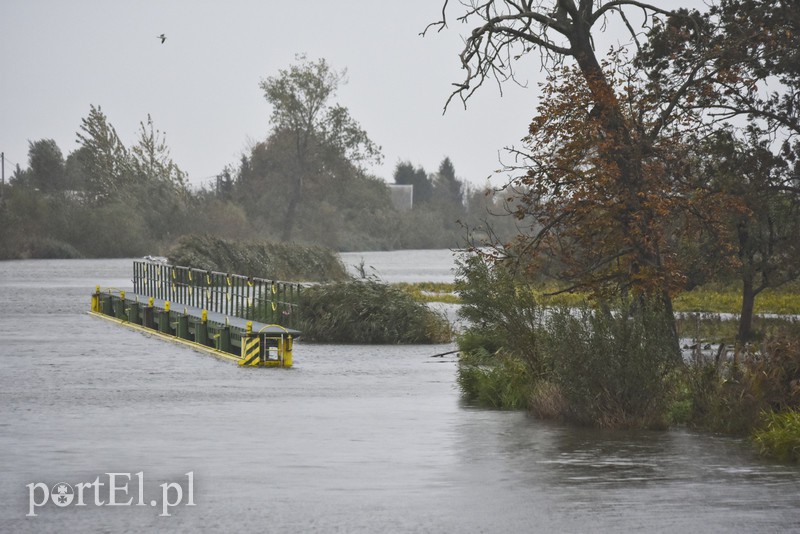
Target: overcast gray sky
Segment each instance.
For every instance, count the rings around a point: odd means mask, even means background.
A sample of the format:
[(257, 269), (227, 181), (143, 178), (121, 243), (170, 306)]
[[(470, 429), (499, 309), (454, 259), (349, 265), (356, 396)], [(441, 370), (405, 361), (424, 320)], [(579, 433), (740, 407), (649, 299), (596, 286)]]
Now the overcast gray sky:
[[(525, 69), (530, 84), (528, 89), (506, 85), (503, 98), (495, 85), (485, 85), (465, 110), (456, 102), (442, 115), (443, 106), (455, 82), (463, 79), (457, 56), (467, 27), (452, 20), (450, 29), (423, 37), (418, 34), (441, 14), (440, 0), (309, 0), (303, 1), (243, 0), (68, 0), (2, 0), (0, 12), (0, 150), (6, 154), (6, 177), (15, 163), (27, 167), (28, 142), (52, 137), (65, 155), (77, 148), (75, 135), (91, 104), (100, 105), (126, 145), (132, 144), (140, 121), (151, 115), (157, 128), (164, 132), (173, 158), (195, 184), (208, 181), (268, 133), (270, 110), (258, 82), (291, 65), (296, 54), (305, 53), (310, 59), (325, 58), (335, 69), (348, 69), (348, 82), (335, 97), (383, 149), (385, 163), (370, 170), (390, 183), (396, 162), (407, 159), (433, 173), (446, 155), (452, 159), (458, 176), (478, 185), (499, 166), (498, 158), (504, 146), (519, 143), (535, 110), (539, 74), (535, 56), (529, 59)], [(156, 37), (163, 32), (168, 37), (164, 44)]]

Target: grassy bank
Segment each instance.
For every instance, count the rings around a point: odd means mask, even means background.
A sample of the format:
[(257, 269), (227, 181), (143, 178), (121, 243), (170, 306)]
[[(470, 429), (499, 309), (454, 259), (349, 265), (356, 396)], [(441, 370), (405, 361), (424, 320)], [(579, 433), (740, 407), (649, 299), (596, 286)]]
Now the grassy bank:
[[(698, 288), (678, 295), (673, 302), (674, 311), (690, 313), (694, 312), (713, 313), (738, 314), (741, 308), (741, 295), (738, 288), (732, 286), (720, 287), (715, 286)], [(800, 286), (794, 284), (783, 288), (766, 290), (756, 297), (755, 313), (760, 314), (800, 315)], [(395, 285), (421, 302), (433, 302), (462, 303), (461, 299), (457, 292), (455, 283), (400, 283)], [(545, 306), (581, 306), (587, 301), (588, 295), (581, 292), (550, 295), (556, 288), (530, 289), (534, 297)]]

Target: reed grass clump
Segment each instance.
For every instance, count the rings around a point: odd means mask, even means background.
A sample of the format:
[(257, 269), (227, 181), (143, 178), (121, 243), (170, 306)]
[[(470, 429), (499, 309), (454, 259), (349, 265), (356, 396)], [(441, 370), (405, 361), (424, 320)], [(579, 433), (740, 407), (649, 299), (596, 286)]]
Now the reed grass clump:
[(457, 374), (457, 382), (465, 399), (481, 406), (498, 409), (524, 409), (528, 404), (531, 394), (532, 382), (527, 365), (517, 357), (498, 353), (492, 354), (483, 349), (479, 349), (465, 353), (461, 356)]
[(299, 306), (300, 326), (305, 340), (332, 343), (377, 344), (418, 344), (441, 343), (450, 341), (452, 334), (450, 325), (447, 320), (424, 304), (416, 302), (407, 292), (374, 279), (352, 280), (308, 287), (303, 289)]
[(762, 414), (762, 428), (754, 433), (753, 438), (762, 455), (789, 462), (800, 463), (800, 411), (790, 409), (777, 413), (766, 412)]
[(324, 282), (344, 280), (349, 276), (337, 253), (324, 247), (260, 241), (234, 241), (208, 235), (191, 235), (182, 237), (168, 253), (168, 258), (171, 264), (191, 267), (199, 269), (246, 275), (275, 280)]

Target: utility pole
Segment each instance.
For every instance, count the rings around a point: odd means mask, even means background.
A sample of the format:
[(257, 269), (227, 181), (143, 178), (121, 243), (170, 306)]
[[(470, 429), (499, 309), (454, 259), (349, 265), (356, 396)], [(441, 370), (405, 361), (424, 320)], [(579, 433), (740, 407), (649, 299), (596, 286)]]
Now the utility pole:
[(0, 152), (0, 175), (2, 178), (0, 181), (0, 187), (3, 187), (5, 183), (4, 180), (4, 152)]

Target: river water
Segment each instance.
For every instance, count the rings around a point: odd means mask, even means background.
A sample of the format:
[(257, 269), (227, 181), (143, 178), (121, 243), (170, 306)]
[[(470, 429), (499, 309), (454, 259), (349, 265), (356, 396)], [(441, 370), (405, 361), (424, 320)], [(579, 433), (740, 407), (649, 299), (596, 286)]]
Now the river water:
[[(293, 369), (246, 369), (86, 315), (93, 287), (130, 287), (131, 260), (0, 261), (0, 531), (5, 532), (360, 532), (800, 532), (800, 469), (761, 460), (745, 441), (678, 430), (663, 432), (603, 432), (540, 422), (521, 413), (483, 410), (462, 404), (455, 383), (455, 360), (429, 357), (453, 346), (351, 346), (296, 343)], [(363, 260), (387, 280), (450, 280), (452, 259), (448, 251), (409, 251), (401, 253), (366, 253)], [(46, 489), (65, 481), (71, 489), (97, 481), (106, 485), (87, 486), (84, 506), (43, 504)], [(109, 473), (116, 473), (115, 501), (131, 505), (109, 506)], [(179, 483), (183, 499), (164, 514), (163, 501), (176, 502)], [(361, 254), (346, 254), (344, 259), (353, 266), (360, 262)]]

